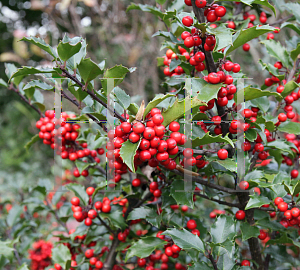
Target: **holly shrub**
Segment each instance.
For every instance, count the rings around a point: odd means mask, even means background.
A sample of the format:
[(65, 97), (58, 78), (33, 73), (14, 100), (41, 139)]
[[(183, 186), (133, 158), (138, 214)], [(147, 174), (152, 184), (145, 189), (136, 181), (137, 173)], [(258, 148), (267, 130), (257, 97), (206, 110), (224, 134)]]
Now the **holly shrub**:
[[(1, 85), (16, 93), (26, 105), (40, 115), (36, 119), (36, 135), (25, 146), (29, 151), (32, 144), (43, 144), (54, 152), (52, 171), (55, 181), (43, 179), (25, 187), (22, 198), (1, 201), (1, 224), (0, 261), (1, 269), (95, 270), (144, 269), (148, 270), (265, 269), (299, 269), (299, 255), (300, 213), (299, 196), (300, 108), (299, 104), (300, 62), (300, 4), (296, 2), (258, 0), (230, 1), (185, 0), (175, 1), (156, 0), (156, 6), (132, 4), (126, 9), (129, 17), (132, 10), (139, 10), (141, 17), (146, 11), (163, 21), (165, 28), (153, 34), (153, 38), (161, 37), (164, 56), (158, 58), (158, 65), (165, 75), (165, 81), (160, 87), (161, 93), (148, 103), (136, 104), (122, 88), (122, 81), (128, 73), (135, 72), (135, 68), (122, 66), (106, 67), (105, 62), (97, 63), (87, 57), (88, 46), (82, 37), (64, 37), (55, 48), (38, 37), (24, 37), (23, 40), (45, 51), (53, 61), (51, 67), (25, 66), (18, 68), (12, 63), (6, 63), (7, 78), (0, 80)], [(263, 85), (243, 72), (245, 64), (266, 77)], [(252, 58), (254, 49), (266, 52), (271, 62), (265, 63), (263, 58), (256, 64)], [(73, 104), (80, 113), (65, 111), (60, 104), (61, 99)], [(55, 104), (44, 100), (46, 95), (55, 98)], [(237, 63), (233, 59), (238, 55), (247, 62)], [(284, 42), (275, 41), (280, 34)]]

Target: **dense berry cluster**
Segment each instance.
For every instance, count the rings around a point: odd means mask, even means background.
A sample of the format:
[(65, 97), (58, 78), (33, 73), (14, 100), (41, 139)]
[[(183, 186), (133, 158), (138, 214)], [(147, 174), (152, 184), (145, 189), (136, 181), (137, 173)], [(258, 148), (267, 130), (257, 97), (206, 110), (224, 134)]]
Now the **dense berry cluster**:
[(33, 249), (29, 250), (29, 257), (31, 260), (31, 269), (34, 270), (43, 270), (48, 266), (51, 264), (51, 251), (53, 246), (52, 243), (44, 241), (45, 240), (39, 240), (33, 244)]

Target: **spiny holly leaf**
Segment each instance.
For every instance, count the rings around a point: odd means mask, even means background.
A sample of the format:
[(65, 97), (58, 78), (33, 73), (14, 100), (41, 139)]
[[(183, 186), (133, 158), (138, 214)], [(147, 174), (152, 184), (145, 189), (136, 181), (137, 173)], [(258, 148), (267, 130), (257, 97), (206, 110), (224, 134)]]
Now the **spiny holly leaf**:
[(226, 160), (221, 160), (217, 159), (213, 161), (213, 163), (217, 163), (222, 166), (226, 169), (230, 171), (237, 172), (237, 162), (235, 160), (227, 158)]
[(210, 133), (211, 132), (208, 132), (201, 138), (198, 137), (192, 140), (192, 147), (194, 148), (198, 146), (204, 145), (212, 143), (220, 143), (224, 142), (225, 143), (229, 143), (233, 148), (234, 146), (234, 145), (232, 141), (228, 136), (228, 134), (227, 133), (225, 137), (222, 137), (222, 135), (215, 136), (211, 136)]
[(263, 69), (265, 69), (273, 75), (281, 80), (285, 79), (284, 78), (284, 75), (279, 73), (278, 69), (274, 67), (274, 65), (269, 64), (271, 63), (263, 63), (261, 59), (259, 59), (259, 63), (260, 63)]
[[(105, 71), (103, 79), (101, 80), (103, 88), (104, 93), (107, 94), (108, 89), (107, 88), (108, 84), (107, 79), (113, 79), (112, 82), (113, 87), (115, 87), (120, 84), (123, 80), (125, 76), (128, 72), (132, 72), (136, 69), (128, 69), (128, 68), (121, 65), (117, 65)], [(112, 90), (111, 88), (110, 90)]]
[(236, 233), (235, 228), (235, 224), (236, 226), (234, 219), (231, 217), (223, 215), (222, 215), (220, 216), (219, 216), (211, 228), (211, 233), (212, 239), (214, 243), (222, 243), (228, 239), (232, 241), (235, 236)]
[(113, 211), (110, 213), (105, 213), (101, 212), (100, 215), (100, 217), (104, 218), (108, 218), (111, 222), (112, 225), (123, 230), (127, 227), (127, 223), (126, 225), (123, 215), (123, 213), (121, 211), (117, 210), (118, 211)]
[(74, 55), (80, 51), (82, 45), (81, 44), (81, 40), (76, 40), (78, 42), (74, 42), (75, 40), (71, 41), (67, 40), (63, 40), (58, 44), (57, 49), (57, 51), (59, 56), (62, 61), (66, 61), (67, 60)]
[[(242, 0), (238, 1), (232, 0), (227, 0), (229, 1), (240, 2), (245, 4), (251, 6), (251, 4), (257, 4), (265, 6), (269, 8), (273, 11), (273, 12), (276, 17), (276, 9), (267, 1), (269, 0)], [(214, 1), (216, 2), (223, 1), (221, 0), (216, 0), (218, 1)]]
[(299, 2), (296, 1), (296, 3), (291, 3), (287, 2), (285, 5), (290, 12), (295, 16), (298, 23), (300, 23), (300, 6)]
[(259, 196), (255, 194), (254, 195), (250, 195), (250, 199), (247, 204), (245, 208), (245, 210), (249, 210), (248, 209), (260, 207), (265, 204), (269, 204), (270, 203), (270, 199), (267, 198), (262, 196)]
[(129, 213), (127, 220), (132, 220), (143, 219), (147, 217), (148, 216), (153, 216), (157, 215), (155, 211), (152, 209), (146, 206), (142, 207), (136, 208), (134, 210)]
[(144, 115), (143, 114), (144, 118), (145, 118), (148, 113), (160, 103), (164, 100), (171, 97), (175, 97), (176, 95), (168, 93), (169, 94), (163, 95), (165, 94), (160, 94), (156, 95), (154, 99), (148, 103), (147, 107), (145, 108)]
[(89, 58), (85, 58), (87, 59), (83, 59), (78, 66), (78, 68), (81, 78), (87, 83), (93, 80), (101, 74), (103, 74), (103, 70), (93, 61)]
[(300, 124), (295, 122), (292, 122), (288, 121), (290, 122), (285, 122), (279, 125), (278, 130), (282, 132), (290, 133), (291, 134), (300, 135)]
[(149, 12), (154, 15), (159, 16), (161, 18), (165, 17), (164, 16), (164, 13), (159, 9), (155, 7), (149, 5), (137, 4), (132, 3), (127, 9), (126, 12), (130, 11), (131, 10), (139, 10), (147, 12)]
[(57, 57), (55, 50), (48, 44), (46, 44), (46, 43), (43, 39), (34, 37), (30, 36), (32, 37), (24, 37), (20, 40), (25, 41), (27, 41), (37, 46), (43, 50), (47, 52), (56, 59)]
[(260, 233), (259, 228), (256, 226), (252, 226), (248, 223), (246, 222), (242, 222), (240, 225), (240, 227), (242, 235), (242, 240), (243, 242), (247, 240), (252, 237), (257, 237)]
[(24, 263), (18, 268), (16, 269), (18, 270), (29, 270), (28, 265), (25, 263)]
[(294, 246), (300, 247), (300, 243), (297, 241), (295, 241), (289, 237), (288, 237), (287, 233), (284, 232), (283, 234), (282, 232), (280, 238), (274, 239), (269, 240), (267, 243), (269, 244), (267, 245), (276, 245), (281, 244), (285, 246), (288, 244), (296, 245)]
[(128, 139), (127, 141), (123, 143), (120, 149), (120, 155), (124, 162), (132, 172), (135, 172), (134, 161), (134, 157), (139, 146), (140, 142), (140, 141), (136, 143), (131, 143)]
[(53, 248), (52, 251), (52, 258), (53, 262), (57, 263), (65, 269), (70, 269), (68, 268), (67, 267), (67, 263), (68, 265), (70, 260), (71, 262), (71, 255), (70, 251), (68, 247), (62, 244), (59, 244), (59, 245)]
[(72, 85), (68, 87), (68, 89), (75, 97), (77, 99), (80, 101), (84, 100), (88, 95), (85, 91), (83, 91), (81, 87), (78, 87), (74, 85)]
[(0, 255), (5, 255), (3, 256), (9, 257), (12, 253), (14, 251), (13, 244), (11, 240), (6, 240), (8, 241), (0, 241)]
[(288, 22), (284, 22), (280, 27), (281, 30), (282, 28), (287, 27), (293, 30), (300, 35), (300, 28), (295, 25), (295, 24)]
[(300, 43), (298, 43), (296, 48), (295, 49), (291, 51), (291, 57), (293, 60), (294, 61), (295, 61), (300, 53)]
[(262, 90), (255, 88), (250, 87), (252, 86), (247, 86), (244, 90), (244, 97), (245, 101), (251, 100), (254, 99), (265, 96), (276, 96), (274, 97), (278, 100), (282, 99), (281, 95), (276, 92), (272, 92), (264, 90)]
[(77, 196), (81, 201), (83, 203), (86, 205), (87, 205), (89, 198), (83, 186), (79, 184), (73, 183), (71, 183), (65, 186), (69, 190), (74, 192), (75, 196)]
[(14, 78), (24, 76), (35, 74), (48, 73), (57, 73), (54, 69), (50, 68), (40, 68), (40, 69), (32, 67), (23, 66), (23, 67), (19, 69), (15, 72), (12, 75), (9, 80), (10, 81)]
[(125, 109), (126, 109), (130, 106), (131, 102), (131, 98), (125, 91), (118, 87), (115, 87), (114, 89), (114, 93), (120, 104)]
[(279, 140), (274, 140), (276, 141), (269, 142), (265, 145), (268, 147), (274, 148), (280, 150), (280, 152), (287, 152), (291, 155), (293, 156), (294, 155), (294, 151), (293, 153), (292, 148), (296, 150), (297, 152), (297, 147), (294, 145), (289, 145), (287, 142)]
[(128, 259), (134, 256), (136, 256), (140, 258), (144, 258), (149, 256), (155, 249), (162, 247), (166, 244), (166, 241), (159, 239), (161, 238), (153, 237), (145, 237), (140, 239), (131, 246), (128, 250), (126, 256), (125, 261), (126, 263)]
[(176, 245), (177, 245), (181, 248), (187, 250), (191, 249), (196, 250), (200, 252), (205, 253), (205, 250), (204, 245), (201, 239), (196, 235), (195, 235), (183, 228), (182, 230), (176, 229), (169, 229), (162, 233), (162, 235), (169, 235), (172, 239)]
[(256, 26), (249, 28), (240, 30), (235, 33), (232, 38), (233, 38), (233, 45), (229, 45), (229, 46), (225, 48), (224, 54), (227, 55), (234, 50), (253, 39), (258, 37), (259, 36), (268, 32), (276, 30), (274, 29), (276, 28), (266, 25), (262, 25), (264, 26)]
[[(194, 182), (190, 182), (190, 185), (182, 179), (178, 179), (173, 181), (171, 186), (170, 193), (172, 197), (176, 200), (177, 204), (182, 205), (186, 205), (191, 208), (195, 207), (194, 206), (193, 195), (192, 191), (191, 193), (190, 191), (195, 189), (195, 184)], [(186, 188), (188, 188), (191, 187), (191, 190), (186, 190)]]
[(289, 82), (285, 84), (284, 89), (284, 90), (281, 94), (282, 97), (284, 98), (294, 91), (297, 87), (300, 87), (300, 85), (295, 82), (296, 81), (289, 81)]
[(224, 85), (222, 84), (210, 84), (203, 79), (192, 79), (192, 90), (193, 96), (197, 96), (198, 99), (204, 101), (202, 102), (207, 102), (211, 100), (212, 99), (217, 98), (217, 96), (219, 89)]
[(285, 47), (280, 44), (280, 42), (277, 42), (273, 40), (265, 40), (260, 42), (265, 45), (269, 55), (274, 57), (283, 64), (283, 66), (288, 68), (292, 66), (293, 65), (291, 61), (290, 57)]
[(188, 267), (188, 270), (200, 270), (198, 269), (205, 270), (210, 270), (212, 269), (207, 263), (203, 262), (195, 262), (195, 264), (192, 264), (194, 265)]
[(38, 139), (40, 139), (38, 134), (37, 134), (33, 136), (29, 142), (27, 142), (25, 146), (24, 146), (27, 151), (28, 151), (28, 149), (36, 142), (40, 140)]
[(206, 105), (206, 103), (205, 103), (196, 97), (192, 98), (192, 99), (188, 97), (186, 98), (181, 100), (177, 99), (176, 100), (171, 107), (170, 107), (165, 111), (162, 114), (164, 118), (164, 123), (163, 121), (162, 125), (167, 126), (173, 121), (182, 117), (183, 117), (186, 112), (186, 104), (184, 103), (190, 103), (191, 105), (191, 109), (195, 108), (193, 107), (198, 107), (204, 105)]
[(75, 163), (76, 166), (80, 174), (81, 174), (83, 170), (87, 169), (89, 166), (93, 166), (97, 164), (95, 163), (88, 163), (78, 160), (76, 160)]
[(232, 40), (232, 31), (229, 27), (228, 29), (224, 24), (222, 24), (216, 28), (209, 28), (211, 27), (206, 28), (206, 31), (211, 34), (215, 35), (216, 41), (216, 45), (214, 49), (214, 51), (217, 51), (226, 47), (229, 45), (233, 45)]
[(31, 81), (25, 85), (23, 89), (27, 97), (31, 99), (34, 94), (35, 90), (35, 88), (38, 88), (42, 90), (53, 90), (54, 88), (54, 87), (40, 80), (33, 80)]

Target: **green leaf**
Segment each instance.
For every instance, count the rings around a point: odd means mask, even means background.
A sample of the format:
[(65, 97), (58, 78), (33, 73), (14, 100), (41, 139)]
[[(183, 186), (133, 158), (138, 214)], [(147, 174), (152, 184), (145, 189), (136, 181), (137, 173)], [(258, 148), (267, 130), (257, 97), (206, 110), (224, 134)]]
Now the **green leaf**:
[(140, 141), (136, 143), (131, 143), (128, 139), (127, 141), (123, 143), (120, 149), (120, 155), (123, 160), (123, 161), (129, 168), (133, 173), (135, 172), (134, 161), (134, 157), (139, 146), (140, 142)]
[(8, 87), (8, 85), (1, 77), (0, 80), (0, 86)]
[(254, 99), (265, 96), (276, 96), (274, 97), (278, 100), (282, 99), (281, 95), (280, 94), (276, 92), (272, 92), (264, 90), (262, 90), (255, 88), (250, 87), (252, 86), (247, 86), (244, 90), (244, 97), (245, 101), (251, 100)]
[(262, 97), (253, 99), (252, 101), (251, 99), (251, 103), (255, 106), (253, 107), (258, 107), (260, 109), (264, 112), (267, 112), (270, 106), (270, 103), (267, 97), (265, 96)]
[(233, 148), (234, 146), (234, 145), (232, 141), (228, 136), (228, 134), (227, 133), (225, 137), (222, 137), (222, 135), (215, 136), (211, 136), (209, 131), (208, 133), (207, 131), (204, 136), (200, 138), (198, 137), (192, 140), (192, 148), (194, 148), (198, 146), (204, 145), (212, 143), (222, 143), (222, 142), (230, 144)]
[(14, 205), (10, 210), (7, 217), (6, 221), (7, 221), (8, 226), (13, 226), (17, 219), (20, 218), (20, 214), (22, 213), (23, 209), (20, 205)]
[(300, 53), (300, 43), (298, 43), (297, 45), (297, 49), (296, 47), (295, 49), (291, 51), (291, 57), (293, 61), (296, 61), (297, 58)]
[(106, 218), (110, 220), (112, 225), (123, 230), (127, 227), (127, 223), (126, 225), (123, 215), (123, 213), (121, 211), (117, 210), (118, 211), (113, 211), (109, 213), (104, 213), (102, 212), (99, 214), (101, 218)]
[(46, 43), (43, 39), (34, 37), (24, 37), (20, 40), (23, 41), (27, 41), (37, 46), (43, 50), (47, 52), (56, 59), (57, 57), (55, 50), (48, 44), (46, 44)]
[(263, 63), (261, 59), (259, 59), (259, 63), (260, 63), (263, 69), (265, 69), (273, 75), (281, 80), (283, 80), (284, 79), (284, 75), (279, 73), (278, 69), (274, 67), (275, 66), (269, 63)]
[(38, 88), (42, 90), (53, 90), (54, 88), (54, 87), (40, 80), (32, 80), (23, 87), (23, 89), (27, 97), (31, 99), (33, 97), (35, 89)]
[(235, 33), (232, 38), (233, 38), (233, 45), (229, 45), (229, 46), (225, 48), (224, 54), (227, 55), (239, 47), (253, 39), (259, 37), (259, 36), (268, 32), (276, 30), (275, 29), (275, 28), (268, 25), (265, 25), (261, 26), (256, 26), (249, 28), (240, 30)]
[(177, 99), (176, 100), (171, 107), (170, 107), (165, 111), (162, 114), (164, 118), (164, 122), (161, 124), (165, 126), (165, 127), (169, 125), (171, 122), (184, 116), (185, 112), (186, 112), (185, 107), (185, 102), (191, 103), (191, 109), (198, 107), (202, 105), (207, 105), (202, 101), (200, 100), (196, 97), (195, 97), (191, 99), (190, 98), (186, 98), (181, 100)]
[(23, 67), (19, 69), (15, 72), (12, 75), (9, 80), (10, 82), (13, 78), (20, 77), (34, 74), (49, 73), (56, 73), (56, 71), (54, 69), (50, 68), (41, 68), (39, 69), (32, 67), (23, 66)]
[(289, 82), (285, 84), (284, 89), (284, 90), (281, 94), (282, 97), (284, 98), (294, 91), (297, 87), (300, 87), (300, 85), (295, 82), (296, 81), (289, 81)]
[(269, 55), (274, 57), (284, 65), (282, 66), (288, 67), (292, 66), (292, 63), (289, 55), (285, 47), (280, 44), (280, 42), (277, 42), (273, 40), (265, 40), (260, 42), (265, 45)]
[(256, 225), (261, 226), (263, 228), (267, 228), (275, 231), (279, 231), (286, 230), (285, 227), (284, 227), (277, 221), (278, 222), (270, 220), (270, 218), (268, 217), (264, 217), (266, 218), (261, 219), (256, 222)]
[(155, 0), (157, 3), (161, 5), (165, 3), (167, 1), (165, 0)]
[(295, 16), (298, 23), (300, 23), (300, 5), (297, 1), (297, 3), (289, 3), (289, 2), (285, 4), (285, 7)]
[(81, 87), (79, 87), (72, 85), (73, 86), (69, 86), (68, 89), (75, 97), (77, 99), (80, 101), (84, 100), (88, 95), (87, 92), (83, 91)]
[(212, 241), (215, 243), (222, 243), (228, 239), (232, 241), (236, 234), (235, 227), (235, 222), (233, 218), (228, 216), (222, 215), (220, 215), (216, 220), (214, 224), (212, 225), (211, 230)]
[(163, 247), (166, 243), (165, 241), (160, 239), (161, 238), (153, 237), (145, 237), (140, 239), (136, 242), (129, 248), (126, 255), (125, 261), (126, 263), (128, 259), (134, 256), (136, 256), (140, 258), (144, 258), (149, 256), (155, 249)]
[(59, 244), (59, 245), (53, 248), (52, 251), (52, 258), (53, 262), (57, 263), (58, 264), (64, 268), (67, 268), (67, 265), (70, 260), (71, 262), (71, 255), (70, 251), (68, 247), (62, 244)]
[(246, 222), (242, 222), (240, 225), (240, 227), (242, 235), (242, 240), (243, 242), (247, 240), (252, 237), (257, 237), (260, 233), (260, 231), (258, 227), (256, 226), (252, 226), (248, 223)]
[(103, 88), (105, 94), (107, 94), (107, 81), (105, 78), (109, 79), (114, 79), (113, 82), (114, 87), (115, 87), (121, 83), (125, 77), (126, 74), (131, 71), (128, 68), (121, 65), (118, 65), (106, 70), (104, 74), (104, 78), (101, 80)]
[(287, 27), (293, 30), (300, 35), (300, 28), (295, 25), (295, 24), (288, 22), (284, 22), (280, 27), (281, 30), (282, 28)]
[(14, 251), (14, 248), (11, 246), (13, 245), (11, 240), (6, 240), (8, 241), (0, 241), (0, 254), (6, 256), (4, 257), (8, 257), (11, 256), (13, 251)]
[(40, 139), (38, 134), (37, 134), (33, 136), (29, 142), (27, 142), (25, 146), (24, 146), (27, 151), (28, 151), (31, 146), (36, 142), (40, 140), (38, 139)]
[(182, 230), (176, 229), (169, 229), (162, 233), (162, 235), (169, 235), (172, 239), (176, 245), (177, 245), (181, 248), (186, 250), (193, 249), (203, 253), (205, 253), (205, 250), (204, 245), (201, 239), (196, 235), (195, 235), (183, 228)]
[(144, 219), (148, 216), (153, 216), (157, 215), (155, 211), (152, 209), (146, 206), (144, 206), (142, 207), (136, 208), (131, 211), (128, 216), (127, 220), (131, 220)]
[(66, 43), (64, 40), (60, 42), (57, 47), (57, 51), (59, 56), (62, 61), (66, 61), (67, 60), (74, 55), (80, 51), (82, 45), (80, 41), (76, 40), (79, 41), (76, 43), (68, 41)]
[(125, 110), (126, 109), (130, 106), (131, 102), (131, 98), (125, 91), (118, 87), (115, 87), (114, 89), (114, 93), (119, 102), (122, 106)]
[(132, 3), (127, 9), (126, 12), (130, 11), (131, 10), (139, 10), (149, 12), (152, 14), (157, 16), (161, 18), (164, 18), (165, 14), (159, 9), (155, 7), (149, 5), (137, 4)]
[(226, 47), (229, 45), (233, 45), (232, 40), (232, 31), (229, 27), (228, 29), (224, 24), (222, 24), (216, 28), (213, 28), (207, 27), (206, 30), (208, 33), (215, 35), (216, 41), (216, 45), (214, 49), (214, 51), (217, 51)]
[(145, 109), (143, 117), (145, 118), (148, 113), (160, 103), (164, 100), (171, 97), (176, 97), (176, 95), (169, 93), (168, 94), (164, 95), (166, 94), (159, 94), (154, 97), (154, 99), (149, 102)]
[(220, 89), (223, 85), (224, 84), (212, 84), (208, 83), (203, 79), (192, 79), (192, 91), (194, 96), (197, 96), (198, 99), (201, 100), (206, 103), (211, 100), (218, 97), (217, 96), (217, 95)]
[(245, 210), (251, 209), (254, 208), (260, 207), (265, 204), (269, 204), (270, 203), (270, 199), (267, 198), (262, 196), (259, 196), (255, 194), (254, 195), (250, 195), (250, 199), (247, 204), (245, 208)]
[(279, 125), (278, 130), (282, 132), (285, 132), (291, 134), (300, 135), (300, 123), (292, 122), (289, 121), (285, 122)]
[[(291, 145), (287, 144), (287, 142), (279, 140), (274, 140), (276, 141), (269, 142), (265, 145), (268, 147), (274, 148), (280, 150), (280, 152), (287, 152), (292, 155), (294, 155), (293, 151), (291, 149)], [(293, 148), (296, 150), (298, 149), (294, 146)]]
[(181, 60), (179, 59), (174, 59), (176, 58), (172, 59), (170, 64), (169, 67), (169, 71), (171, 72), (177, 67), (181, 64)]
[(80, 173), (81, 174), (83, 170), (87, 169), (89, 166), (93, 166), (97, 164), (95, 163), (91, 163), (93, 164), (86, 162), (84, 162), (80, 160), (76, 160), (75, 163), (75, 164), (77, 168)]
[(17, 270), (29, 270), (28, 265), (25, 263), (23, 263), (20, 267), (19, 266)]
[(85, 82), (86, 84), (91, 81), (93, 80), (101, 74), (103, 74), (103, 70), (93, 61), (89, 58), (85, 58), (87, 59), (83, 59), (78, 66), (78, 69), (81, 77)]
[[(190, 190), (186, 190), (185, 187), (185, 185), (187, 185), (185, 181), (181, 179), (177, 179), (173, 181), (170, 189), (170, 193), (172, 197), (176, 200), (177, 204), (183, 205), (187, 205), (188, 207), (193, 208), (194, 207), (193, 194)], [(194, 183), (190, 183), (190, 185), (193, 191), (195, 188), (195, 183), (193, 182)]]
[(65, 186), (68, 190), (69, 190), (74, 192), (75, 196), (77, 196), (81, 201), (83, 203), (86, 205), (87, 205), (89, 198), (85, 190), (84, 186), (81, 185), (76, 183), (71, 183)]
[(237, 162), (235, 160), (227, 158), (226, 160), (221, 160), (217, 159), (213, 161), (213, 163), (217, 163), (222, 166), (226, 169), (230, 171), (237, 172)]
[(255, 131), (254, 129), (250, 129), (246, 131), (245, 134), (246, 139), (250, 141), (250, 142), (254, 142), (255, 139), (256, 141), (257, 135), (256, 129)]
[(205, 270), (210, 270), (212, 269), (207, 263), (203, 262), (195, 262), (195, 264), (192, 264), (194, 265), (188, 267), (188, 270), (200, 270), (198, 269)]

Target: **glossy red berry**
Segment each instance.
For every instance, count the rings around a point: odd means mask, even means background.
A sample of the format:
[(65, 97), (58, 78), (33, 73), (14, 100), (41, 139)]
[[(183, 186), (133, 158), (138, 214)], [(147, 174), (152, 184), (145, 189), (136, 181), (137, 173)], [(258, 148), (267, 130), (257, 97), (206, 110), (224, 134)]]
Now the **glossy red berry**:
[(220, 149), (217, 154), (219, 158), (219, 159), (223, 160), (227, 159), (228, 155), (228, 151), (225, 149)]
[(236, 219), (241, 220), (243, 220), (245, 217), (245, 212), (242, 210), (238, 210), (240, 211), (237, 211), (235, 215)]
[(246, 260), (244, 260), (241, 262), (241, 266), (250, 266), (250, 261)]
[(196, 221), (191, 219), (191, 221), (190, 219), (187, 223), (187, 228), (191, 230), (195, 229), (197, 226), (197, 225)]
[(249, 51), (250, 49), (250, 45), (247, 43), (246, 42), (243, 46), (243, 50), (245, 51)]
[(79, 206), (80, 204), (80, 199), (77, 197), (73, 197), (71, 200), (71, 204), (75, 206)]
[(86, 193), (90, 196), (92, 196), (95, 190), (95, 188), (93, 187), (89, 187), (86, 189)]
[(110, 204), (103, 204), (102, 207), (101, 211), (105, 213), (109, 213), (111, 211), (111, 207)]
[(139, 187), (141, 184), (141, 180), (137, 178), (135, 179), (133, 179), (132, 182), (132, 186), (137, 187)]
[(287, 211), (288, 207), (288, 204), (285, 202), (281, 202), (277, 205), (278, 207), (278, 209), (282, 212), (283, 212)]
[(204, 8), (206, 5), (207, 1), (205, 0), (196, 0), (195, 3), (198, 8)]
[(189, 16), (186, 16), (182, 18), (182, 21), (183, 25), (188, 26), (186, 27), (190, 27), (193, 23), (193, 18)]

